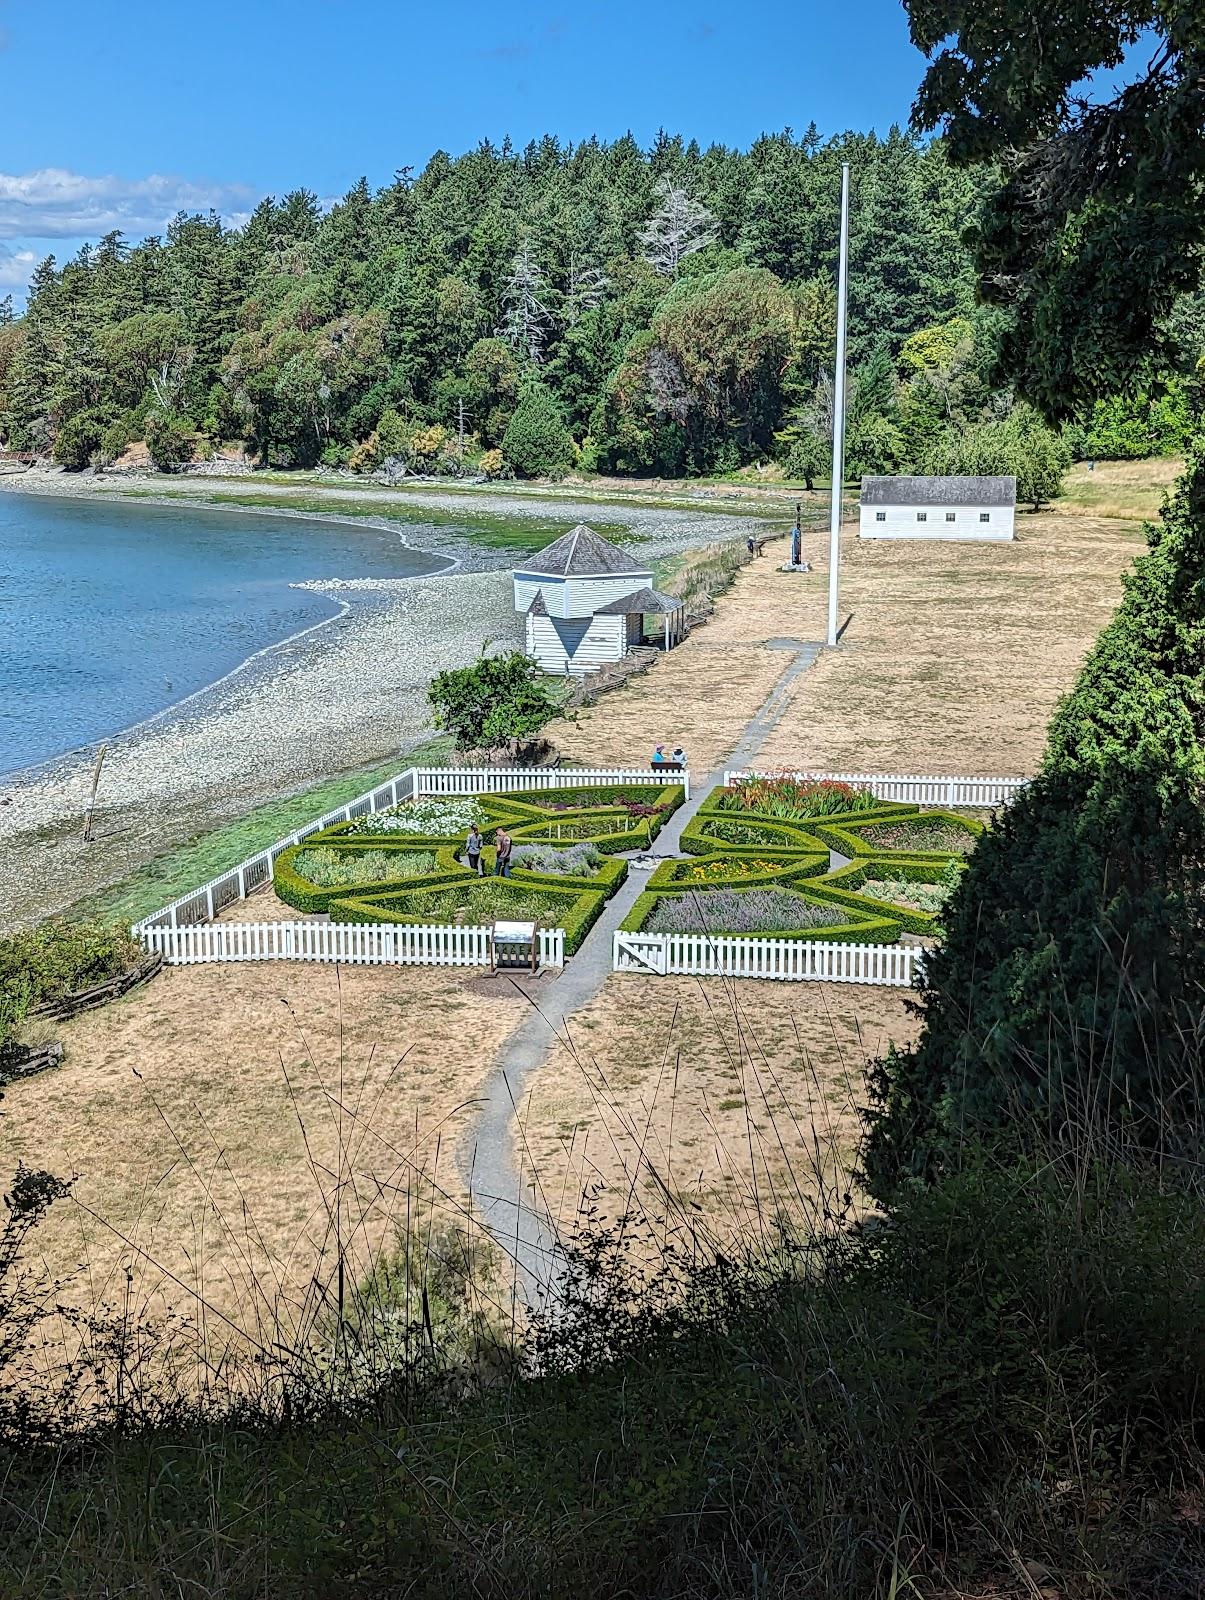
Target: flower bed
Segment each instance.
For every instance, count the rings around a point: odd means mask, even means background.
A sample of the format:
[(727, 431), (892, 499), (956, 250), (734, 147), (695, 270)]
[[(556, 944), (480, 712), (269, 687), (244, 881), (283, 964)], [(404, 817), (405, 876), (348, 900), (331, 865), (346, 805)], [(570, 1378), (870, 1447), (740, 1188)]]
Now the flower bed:
[(686, 851), (707, 853), (722, 849), (724, 845), (747, 849), (769, 846), (784, 849), (805, 850), (814, 853), (823, 852), (825, 847), (801, 828), (788, 823), (750, 816), (739, 818), (723, 815), (702, 808), (683, 831), (682, 846)]
[(472, 825), (485, 826), (490, 819), (485, 808), (476, 797), (427, 797), (403, 802), (397, 806), (356, 818), (343, 826), (343, 834), (348, 837), (396, 834), (417, 838), (452, 838), (466, 833)]
[(804, 821), (814, 817), (856, 813), (877, 808), (879, 804), (872, 791), (832, 779), (810, 780), (782, 773), (741, 780), (729, 787), (716, 791), (715, 808), (728, 811), (754, 811), (761, 815), (791, 821)]
[(685, 792), (682, 784), (652, 785), (625, 784), (594, 787), (566, 788), (508, 793), (506, 798), (543, 813), (620, 807), (637, 811), (641, 816), (657, 811), (668, 815), (683, 803)]
[(816, 895), (848, 908), (871, 914), (888, 914), (898, 919), (903, 930), (924, 936), (935, 933), (946, 901), (965, 869), (959, 859), (946, 857), (929, 860), (885, 857), (859, 858), (813, 885)]
[(684, 860), (662, 862), (651, 875), (648, 886), (651, 891), (694, 889), (707, 890), (721, 886), (748, 886), (756, 882), (769, 882), (777, 879), (810, 877), (828, 871), (829, 859), (827, 853), (810, 855), (784, 851), (778, 853), (734, 850), (723, 854), (697, 855)]
[(906, 857), (948, 858), (970, 855), (984, 830), (982, 824), (946, 811), (920, 811), (912, 809), (898, 814), (879, 814), (869, 818), (831, 818), (813, 825), (816, 836), (834, 849), (851, 857), (880, 856), (896, 853)]
[(550, 843), (530, 843), (516, 844), (512, 851), (512, 867), (543, 875), (595, 878), (604, 863), (605, 857), (590, 841), (561, 847)]
[(751, 934), (798, 933), (833, 928), (847, 921), (844, 914), (834, 906), (810, 900), (803, 895), (784, 888), (753, 888), (746, 890), (721, 888), (706, 894), (656, 895), (656, 903), (643, 925), (644, 932)]
[(428, 875), (435, 868), (437, 858), (434, 851), (417, 851), (401, 849), (376, 849), (355, 851), (328, 846), (301, 847), (293, 859), (293, 868), (297, 873), (319, 888), (339, 888)]
[(566, 955), (574, 953), (602, 910), (608, 896), (603, 888), (563, 887), (527, 879), (478, 878), (466, 874), (457, 881), (443, 885), (349, 897), (339, 902), (339, 919), (354, 922), (419, 923), (438, 925), (488, 925), (498, 919), (536, 921), (543, 927), (564, 929)]

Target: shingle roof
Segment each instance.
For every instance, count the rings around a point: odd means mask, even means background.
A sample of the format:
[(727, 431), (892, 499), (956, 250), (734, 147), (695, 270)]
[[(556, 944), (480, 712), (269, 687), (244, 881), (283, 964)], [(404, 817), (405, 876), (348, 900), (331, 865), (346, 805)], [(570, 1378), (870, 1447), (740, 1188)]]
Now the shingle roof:
[(881, 506), (885, 505), (1006, 506), (1016, 504), (1016, 480), (1014, 476), (904, 476), (893, 477), (864, 476), (861, 483), (861, 501), (863, 505)]
[(628, 595), (597, 608), (596, 615), (622, 614), (663, 614), (675, 612), (682, 608), (683, 602), (678, 598), (669, 596), (649, 587), (644, 587)]
[(539, 575), (565, 576), (580, 575), (640, 575), (648, 572), (649, 568), (636, 562), (619, 548), (583, 524), (579, 524), (522, 566), (520, 570)]

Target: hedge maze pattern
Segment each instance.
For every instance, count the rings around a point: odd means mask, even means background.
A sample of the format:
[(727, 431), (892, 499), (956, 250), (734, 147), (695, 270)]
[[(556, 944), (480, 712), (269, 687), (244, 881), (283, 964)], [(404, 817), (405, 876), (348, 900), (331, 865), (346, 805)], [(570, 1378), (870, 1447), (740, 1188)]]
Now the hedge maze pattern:
[[(629, 864), (618, 853), (646, 850), (684, 797), (683, 787), (673, 784), (554, 789), (481, 796), (442, 805), (449, 815), (475, 809), (484, 840), (483, 861), (487, 874), (495, 872), (495, 833), (504, 827), (516, 845), (591, 846), (603, 859), (596, 870), (579, 874), (540, 872), (514, 863), (509, 879), (493, 878), (487, 891), (462, 859), (467, 824), (443, 831), (404, 831), (408, 811), (428, 816), (441, 810), (439, 800), (405, 803), (377, 816), (404, 824), (387, 832), (367, 832), (361, 822), (335, 824), (280, 854), (274, 866), (274, 888), (279, 898), (302, 912), (327, 912), (336, 921), (445, 924), (486, 920), (473, 914), (473, 901), (487, 894), (493, 915), (524, 914), (534, 909), (540, 925), (564, 929), (566, 955), (577, 950), (607, 901), (625, 880)], [(353, 860), (371, 853), (412, 859), (417, 851), (434, 856), (434, 867), (416, 876), (400, 867), (398, 876), (322, 887), (306, 877), (297, 864), (316, 848)]]

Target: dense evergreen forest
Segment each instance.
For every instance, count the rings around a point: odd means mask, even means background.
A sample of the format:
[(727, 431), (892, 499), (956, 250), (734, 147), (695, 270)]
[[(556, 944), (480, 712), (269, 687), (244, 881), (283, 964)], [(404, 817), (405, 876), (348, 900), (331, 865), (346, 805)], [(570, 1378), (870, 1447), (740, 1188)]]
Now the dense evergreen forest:
[(486, 143), (457, 159), (442, 152), (374, 194), (364, 180), (327, 211), (308, 190), (263, 201), (240, 229), (214, 215), (178, 215), (165, 234), (132, 247), (112, 233), (62, 265), (50, 257), (37, 268), (23, 317), (0, 301), (0, 434), (9, 449), (78, 468), (114, 462), (131, 442), (145, 439), (158, 466), (180, 466), (216, 442), (243, 440), (265, 465), (374, 468), (391, 459), (425, 472), (701, 474), (778, 460), (792, 479), (810, 482), (825, 470), (830, 423), (840, 161), (852, 162), (850, 471), (1018, 470), (1024, 498), (1045, 498), (1072, 453), (1133, 457), (1181, 448), (1205, 333), (1200, 301), (1186, 298), (1176, 313), (1178, 365), (1148, 374), (1140, 393), (1104, 401), (1056, 436), (994, 376), (1009, 311), (976, 302), (974, 225), (999, 183), (993, 167), (953, 168), (940, 141), (848, 134), (823, 143), (814, 128), (760, 138), (746, 153), (662, 135), (647, 153), (629, 137), (568, 147), (549, 137), (520, 150)]

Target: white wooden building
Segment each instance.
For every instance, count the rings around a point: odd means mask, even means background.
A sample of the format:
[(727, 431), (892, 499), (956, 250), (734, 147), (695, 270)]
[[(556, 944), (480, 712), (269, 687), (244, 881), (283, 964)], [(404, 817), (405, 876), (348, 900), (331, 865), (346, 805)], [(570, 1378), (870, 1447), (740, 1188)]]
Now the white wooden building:
[(580, 675), (621, 659), (634, 647), (646, 642), (645, 617), (658, 615), (664, 619), (660, 643), (667, 650), (684, 634), (683, 603), (654, 589), (652, 568), (640, 563), (586, 526), (580, 524), (513, 573), (515, 610), (525, 614), (525, 649), (548, 673)]
[(1013, 540), (1015, 533), (1016, 481), (1014, 476), (888, 477), (864, 476), (861, 485), (859, 536), (864, 538), (975, 541)]

